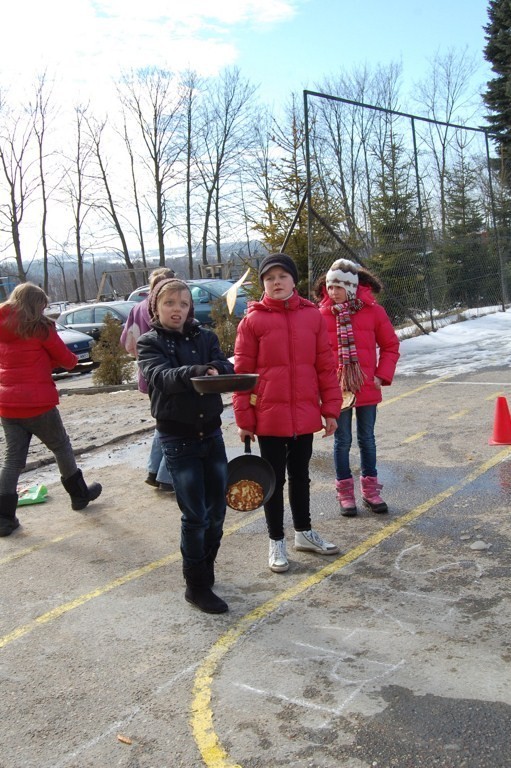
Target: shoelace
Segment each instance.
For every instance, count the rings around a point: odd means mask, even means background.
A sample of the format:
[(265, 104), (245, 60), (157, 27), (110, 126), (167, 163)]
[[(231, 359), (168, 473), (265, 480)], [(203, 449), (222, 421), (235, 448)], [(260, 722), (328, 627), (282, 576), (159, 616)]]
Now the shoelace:
[(275, 542), (272, 546), (272, 556), (274, 560), (282, 559), (286, 559), (285, 547), (284, 540), (280, 540)]
[(311, 539), (313, 543), (322, 548), (323, 548), (325, 543), (321, 538), (317, 532), (311, 529), (310, 534), (310, 539)]

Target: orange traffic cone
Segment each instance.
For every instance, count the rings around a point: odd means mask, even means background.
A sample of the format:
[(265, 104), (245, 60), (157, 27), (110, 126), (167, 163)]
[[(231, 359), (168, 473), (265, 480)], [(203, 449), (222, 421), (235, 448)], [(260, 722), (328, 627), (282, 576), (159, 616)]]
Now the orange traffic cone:
[(497, 398), (495, 408), (494, 426), (492, 436), (489, 440), (489, 445), (511, 445), (511, 416), (506, 398), (502, 396)]

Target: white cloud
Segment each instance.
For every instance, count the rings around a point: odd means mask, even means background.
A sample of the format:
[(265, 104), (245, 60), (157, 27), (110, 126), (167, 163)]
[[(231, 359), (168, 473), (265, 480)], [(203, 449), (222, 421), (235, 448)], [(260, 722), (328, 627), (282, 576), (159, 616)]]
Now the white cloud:
[(0, 32), (0, 75), (3, 81), (17, 77), (28, 83), (45, 70), (60, 75), (66, 80), (84, 85), (90, 83), (94, 89), (121, 71), (133, 68), (156, 66), (175, 70), (191, 68), (205, 75), (215, 74), (224, 67), (236, 63), (238, 53), (234, 40), (236, 28), (279, 24), (293, 18), (298, 0), (187, 0), (144, 0), (45, 0), (20, 0), (6, 5), (2, 10), (2, 24)]
[(182, 3), (175, 0), (172, 4), (167, 0), (150, 0), (143, 4), (135, 0), (100, 0), (94, 4), (97, 13), (120, 18), (146, 19), (156, 21), (172, 22), (178, 26), (186, 27), (195, 32), (205, 25), (217, 22), (228, 25), (243, 23), (264, 24), (279, 22), (290, 18), (294, 15), (296, 3), (285, 0), (218, 0), (214, 3), (209, 0), (190, 0)]
[[(0, 29), (0, 91), (15, 108), (33, 98), (38, 77), (45, 73), (52, 92), (51, 104), (59, 110), (53, 137), (62, 129), (62, 146), (75, 141), (72, 110), (77, 106), (90, 103), (92, 113), (99, 117), (110, 112), (117, 101), (115, 84), (123, 72), (152, 66), (177, 72), (188, 69), (197, 71), (201, 76), (216, 76), (224, 67), (237, 64), (240, 54), (238, 47), (242, 35), (284, 23), (293, 17), (298, 6), (310, 0), (141, 0), (15, 0), (3, 4)], [(39, 229), (36, 222), (32, 229), (27, 217), (24, 223), (24, 245), (30, 252), (38, 247)], [(61, 227), (64, 233), (69, 228), (66, 221)]]

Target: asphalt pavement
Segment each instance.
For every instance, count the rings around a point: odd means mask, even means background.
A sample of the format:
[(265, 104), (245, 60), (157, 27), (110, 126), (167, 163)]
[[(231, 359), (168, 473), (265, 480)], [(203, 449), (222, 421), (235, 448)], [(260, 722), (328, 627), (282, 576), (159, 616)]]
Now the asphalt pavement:
[[(361, 508), (357, 518), (341, 517), (333, 489), (332, 440), (317, 436), (310, 474), (314, 528), (341, 547), (341, 555), (327, 558), (294, 550), (290, 516), (286, 524), (290, 571), (280, 575), (268, 571), (268, 542), (262, 512), (228, 513), (217, 569), (217, 589), (231, 609), (223, 616), (204, 615), (184, 602), (179, 549), (179, 512), (172, 495), (158, 493), (142, 483), (149, 438), (139, 434), (82, 454), (82, 467), (105, 485), (103, 494), (85, 515), (70, 511), (52, 465), (26, 475), (48, 483), (49, 501), (26, 509), (21, 532), (0, 541), (2, 592), (0, 600), (1, 768), (104, 768), (109, 765), (127, 768), (395, 768), (508, 768), (511, 706), (510, 577), (511, 443), (489, 445), (495, 427), (496, 397), (511, 397), (508, 370), (491, 369), (438, 379), (398, 376), (378, 412), (377, 436), (379, 472), (390, 513), (379, 516)], [(223, 429), (230, 458), (242, 451), (227, 398)], [(358, 478), (358, 455), (353, 449), (353, 468)]]

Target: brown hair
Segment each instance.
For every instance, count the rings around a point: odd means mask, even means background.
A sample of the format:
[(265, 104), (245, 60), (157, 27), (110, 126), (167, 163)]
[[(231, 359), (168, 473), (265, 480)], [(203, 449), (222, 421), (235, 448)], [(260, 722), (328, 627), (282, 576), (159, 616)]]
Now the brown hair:
[(13, 309), (6, 322), (7, 326), (20, 337), (25, 339), (33, 337), (47, 338), (51, 329), (55, 327), (54, 321), (43, 314), (48, 304), (48, 297), (42, 289), (33, 283), (27, 282), (18, 285), (14, 288), (9, 297), (0, 307), (9, 306)]
[(161, 267), (152, 271), (149, 277), (149, 287), (151, 291), (157, 283), (165, 279), (175, 278), (175, 273), (172, 269), (165, 267)]
[(383, 290), (383, 286), (380, 280), (371, 272), (365, 268), (361, 267), (358, 271), (359, 280), (359, 284), (370, 288), (374, 294), (378, 294)]

